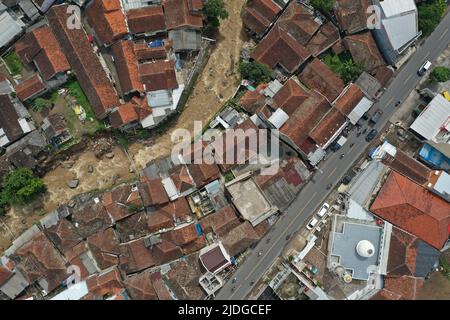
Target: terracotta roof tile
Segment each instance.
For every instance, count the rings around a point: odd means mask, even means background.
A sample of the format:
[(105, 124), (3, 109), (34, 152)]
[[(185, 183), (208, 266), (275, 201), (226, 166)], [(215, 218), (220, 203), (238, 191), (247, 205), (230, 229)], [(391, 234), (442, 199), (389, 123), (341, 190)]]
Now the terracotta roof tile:
[(145, 86), (145, 90), (149, 92), (159, 90), (169, 90), (178, 88), (178, 83), (176, 77), (173, 61), (156, 61), (156, 62), (140, 64), (139, 67), (139, 73), (140, 79)]
[(215, 164), (191, 164), (187, 165), (189, 172), (193, 179), (197, 188), (200, 188), (213, 181), (220, 177), (220, 172), (218, 166)]
[(167, 229), (175, 227), (174, 226), (174, 222), (173, 217), (171, 217), (163, 212), (159, 211), (155, 211), (148, 214), (147, 225), (149, 232), (150, 233), (154, 233), (159, 231), (163, 229)]
[(112, 221), (105, 208), (101, 202), (95, 203), (94, 201), (90, 201), (74, 209), (74, 211), (72, 214), (72, 218), (73, 222), (77, 229), (77, 231), (83, 238), (87, 238), (87, 237), (100, 231), (106, 229), (112, 225)]
[(129, 10), (127, 13), (127, 17), (128, 25), (130, 32), (134, 34), (143, 33), (152, 34), (166, 30), (166, 26), (164, 14), (162, 6), (158, 5), (159, 6), (149, 6), (136, 9)]
[(381, 189), (371, 207), (371, 211), (377, 215), (402, 229), (411, 233), (437, 249), (441, 249), (447, 241), (449, 236), (449, 232), (448, 227), (450, 223), (450, 204), (422, 187), (416, 184), (409, 179), (395, 172), (391, 172), (388, 178)]
[(134, 50), (136, 58), (139, 62), (143, 61), (154, 60), (165, 60), (167, 57), (167, 52), (165, 47), (164, 46), (153, 48), (148, 47), (147, 43), (143, 42), (139, 42), (134, 44)]
[(169, 173), (172, 180), (176, 188), (179, 193), (182, 193), (189, 190), (194, 187), (195, 187), (195, 184), (190, 174), (186, 165), (178, 165), (170, 169)]
[(369, 72), (373, 72), (374, 70), (378, 68), (386, 65), (385, 61), (384, 61), (372, 35), (370, 31), (362, 33), (353, 35), (345, 37), (344, 41), (353, 58), (355, 62), (363, 64)]
[(69, 30), (67, 22), (71, 15), (67, 13), (67, 5), (58, 5), (51, 8), (47, 15), (51, 27), (67, 59), (91, 105), (97, 118), (102, 119), (106, 117), (109, 110), (116, 107), (120, 104), (118, 96), (91, 46), (83, 29), (74, 28)]
[(145, 176), (141, 178), (139, 186), (139, 190), (145, 207), (157, 205), (162, 205), (168, 203), (169, 199), (162, 183), (162, 179), (151, 180)]
[(334, 107), (347, 116), (351, 113), (358, 104), (364, 97), (364, 93), (360, 89), (358, 86), (352, 83), (346, 89), (334, 102)]
[(129, 277), (124, 280), (124, 284), (132, 299), (135, 300), (157, 300), (158, 298), (151, 279), (151, 272), (143, 272), (136, 275)]
[(339, 31), (336, 27), (332, 22), (327, 22), (323, 24), (319, 30), (309, 42), (306, 46), (306, 49), (311, 53), (313, 57), (316, 57), (332, 47), (341, 40)]
[(361, 31), (367, 29), (367, 20), (370, 16), (366, 13), (368, 8), (371, 4), (370, 0), (337, 0), (334, 10), (338, 22), (343, 30), (350, 34), (356, 33)]
[(346, 122), (346, 118), (342, 114), (341, 112), (336, 109), (333, 109), (328, 112), (311, 132), (310, 136), (319, 146), (324, 147), (332, 139), (330, 138), (334, 137), (338, 132), (340, 128), (341, 130)]
[(245, 92), (242, 96), (239, 101), (240, 106), (246, 111), (252, 115), (257, 113), (266, 103), (266, 98), (262, 91), (268, 86), (267, 84), (263, 83), (258, 86), (255, 90), (251, 91), (249, 90)]
[(129, 209), (132, 206), (139, 210), (143, 205), (138, 189), (134, 189), (133, 185), (124, 185), (102, 195), (101, 200), (107, 211), (112, 217), (116, 222), (129, 216), (137, 212)]
[(110, 270), (104, 273), (90, 277), (87, 281), (88, 290), (93, 299), (96, 297), (109, 297), (120, 294), (124, 290), (124, 286), (122, 280), (119, 270), (115, 267)]
[(144, 90), (143, 85), (140, 81), (138, 71), (138, 62), (134, 50), (134, 46), (132, 40), (122, 40), (115, 43), (112, 47), (112, 53), (114, 57), (114, 61), (119, 79), (122, 92), (125, 94), (127, 94), (134, 91), (141, 92)]
[(231, 205), (228, 205), (220, 210), (205, 217), (200, 220), (200, 224), (203, 231), (207, 233), (212, 231), (219, 236), (223, 236), (241, 223), (235, 211)]
[(166, 240), (162, 240), (162, 242), (154, 246), (153, 245), (152, 252), (153, 256), (157, 259), (158, 263), (156, 264), (160, 265), (174, 260), (177, 259), (183, 255), (182, 249), (178, 246), (175, 244), (171, 242)]
[(112, 228), (111, 228), (101, 231), (87, 238), (87, 242), (92, 253), (100, 269), (104, 270), (119, 263), (119, 258), (120, 252), (119, 243), (116, 237), (115, 232)]
[(302, 72), (300, 76), (300, 80), (310, 88), (316, 90), (321, 93), (331, 102), (332, 102), (340, 95), (344, 88), (344, 83), (342, 79), (337, 75), (324, 63), (320, 59), (315, 58), (312, 62), (308, 64)]
[(398, 148), (394, 158), (388, 154), (385, 155), (382, 160), (383, 163), (395, 171), (412, 180), (418, 184), (423, 185), (428, 182), (429, 178), (432, 173), (432, 170), (413, 158), (409, 156)]
[(16, 84), (15, 89), (17, 96), (21, 101), (25, 101), (29, 99), (34, 97), (47, 89), (46, 85), (43, 82), (41, 78), (38, 74), (36, 74), (31, 77), (23, 81), (17, 85)]
[(148, 268), (154, 266), (156, 262), (150, 250), (146, 247), (143, 238), (137, 240), (131, 241), (120, 245), (120, 269), (127, 274), (138, 272)]
[(70, 222), (65, 219), (61, 219), (54, 225), (50, 227), (45, 229), (44, 231), (47, 236), (60, 250), (60, 251), (65, 252), (73, 247), (82, 241), (81, 237), (78, 233), (75, 227)]
[(89, 24), (95, 31), (101, 45), (111, 45), (114, 41), (119, 39), (128, 33), (125, 17), (121, 9), (120, 0), (94, 0), (86, 7), (85, 13)]
[(179, 229), (174, 229), (161, 235), (161, 238), (174, 244), (178, 246), (183, 246), (187, 244), (196, 240), (199, 236), (196, 229), (195, 224), (192, 223), (184, 227), (178, 228)]
[(95, 272), (95, 270), (89, 271), (85, 265), (86, 261), (86, 257), (89, 257), (89, 261), (87, 263), (93, 262), (89, 255), (90, 253), (85, 242), (80, 242), (75, 246), (65, 252), (65, 256), (68, 261), (70, 265), (78, 267), (80, 271), (80, 279), (84, 279)]
[(288, 72), (292, 73), (296, 71), (301, 64), (303, 64), (310, 55), (308, 51), (291, 36), (288, 33), (277, 26), (275, 26), (263, 39), (258, 45), (251, 56), (254, 60), (267, 65), (272, 69), (279, 65), (283, 67)]
[(247, 221), (234, 228), (228, 233), (222, 237), (222, 241), (224, 246), (226, 250), (229, 255), (234, 256), (242, 252), (253, 244), (260, 240), (260, 238), (251, 224)]
[(270, 24), (272, 21), (281, 10), (280, 6), (271, 0), (254, 0), (248, 2), (243, 14), (243, 22), (247, 28), (254, 32), (258, 34), (262, 33)]
[(131, 241), (131, 240), (139, 238), (148, 234), (149, 232), (147, 224), (147, 216), (145, 212), (140, 212), (124, 219), (116, 223), (116, 229), (119, 235), (120, 241), (123, 242)]
[(167, 29), (170, 30), (184, 28), (197, 29), (201, 29), (203, 26), (203, 19), (201, 14), (194, 12), (196, 8), (189, 8), (189, 0), (164, 0), (163, 5)]
[(305, 89), (296, 81), (292, 78), (285, 83), (281, 89), (274, 97), (272, 106), (274, 109), (281, 108), (289, 115), (292, 115), (309, 96)]
[(161, 275), (159, 272), (155, 272), (157, 273), (153, 273), (151, 277), (153, 285), (154, 288), (159, 300), (173, 300), (173, 299), (168, 290), (166, 285), (165, 285)]
[(128, 102), (122, 105), (117, 109), (111, 113), (110, 118), (110, 122), (113, 128), (121, 128), (127, 125), (131, 124), (135, 122), (141, 121), (150, 115), (151, 115), (152, 111), (151, 107), (149, 106), (146, 98), (139, 98), (135, 96)]
[(401, 299), (402, 300), (415, 300), (419, 294), (421, 288), (422, 288), (424, 280), (423, 279), (405, 276), (401, 277), (392, 277), (386, 276), (384, 279), (384, 289), (382, 290), (386, 292), (381, 294), (382, 299), (390, 300), (394, 299), (395, 300)]

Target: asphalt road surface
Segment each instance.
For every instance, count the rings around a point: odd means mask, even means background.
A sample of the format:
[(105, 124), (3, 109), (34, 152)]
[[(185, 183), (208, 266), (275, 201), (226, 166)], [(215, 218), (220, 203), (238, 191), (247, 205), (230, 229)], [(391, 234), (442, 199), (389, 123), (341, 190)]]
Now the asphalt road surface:
[[(237, 279), (234, 284), (229, 280), (214, 298), (220, 300), (242, 300), (246, 298), (258, 281), (280, 254), (288, 241), (286, 237), (293, 234), (306, 224), (327, 197), (332, 190), (326, 190), (327, 184), (332, 184), (333, 188), (338, 185), (345, 174), (361, 156), (369, 144), (365, 140), (365, 134), (357, 137), (354, 129), (349, 135), (347, 143), (338, 151), (330, 155), (320, 166), (321, 171), (317, 172), (314, 177), (315, 182), (309, 182), (287, 210), (283, 213), (278, 221), (238, 268), (232, 277)], [(394, 107), (397, 101), (404, 101), (420, 80), (417, 71), (426, 60), (434, 61), (450, 43), (450, 15), (447, 15), (433, 33), (418, 49), (411, 59), (404, 65), (378, 102), (370, 110), (371, 116), (377, 108), (383, 110), (383, 115), (374, 127), (378, 131), (385, 126), (392, 115), (398, 108)], [(367, 128), (367, 120), (362, 128)], [(340, 158), (341, 154), (345, 154), (344, 158)], [(259, 257), (258, 252), (263, 252)], [(350, 148), (351, 143), (355, 145)]]

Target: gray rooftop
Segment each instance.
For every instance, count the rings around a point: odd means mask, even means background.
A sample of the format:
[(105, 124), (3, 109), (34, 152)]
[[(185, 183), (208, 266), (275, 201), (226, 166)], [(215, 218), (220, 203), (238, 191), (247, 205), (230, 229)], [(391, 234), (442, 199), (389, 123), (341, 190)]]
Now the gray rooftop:
[[(345, 222), (343, 225), (342, 233), (336, 231), (333, 235), (334, 237), (332, 244), (331, 255), (339, 257), (339, 263), (346, 269), (352, 271), (352, 278), (360, 280), (368, 280), (370, 267), (378, 265), (379, 247), (381, 238), (382, 228), (365, 224), (360, 224)], [(357, 244), (363, 240), (367, 240), (375, 247), (375, 253), (370, 257), (364, 258), (359, 255), (356, 250)]]

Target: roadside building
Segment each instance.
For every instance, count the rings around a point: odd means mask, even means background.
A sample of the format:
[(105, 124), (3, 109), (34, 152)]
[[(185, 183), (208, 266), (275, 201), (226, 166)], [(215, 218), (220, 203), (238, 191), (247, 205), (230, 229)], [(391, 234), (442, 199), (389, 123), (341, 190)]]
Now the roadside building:
[(22, 101), (24, 101), (36, 98), (45, 93), (48, 89), (47, 85), (43, 81), (39, 74), (36, 74), (32, 76), (21, 82), (15, 86), (15, 90), (18, 98)]
[(248, 2), (243, 12), (242, 17), (243, 23), (245, 27), (251, 34), (256, 36), (256, 38), (261, 38), (264, 34), (267, 29), (271, 26), (274, 20), (281, 11), (282, 9), (277, 3), (272, 0), (253, 0)]
[(374, 74), (378, 68), (386, 66), (386, 64), (370, 31), (366, 31), (364, 32), (344, 37), (344, 42), (346, 47), (350, 52), (354, 61), (363, 65), (369, 73)]
[(203, 266), (207, 271), (215, 274), (219, 273), (223, 270), (231, 265), (230, 256), (226, 253), (225, 249), (221, 243), (218, 243), (204, 248), (200, 251), (199, 258)]
[(367, 23), (369, 16), (367, 12), (370, 5), (372, 5), (371, 0), (337, 0), (334, 10), (336, 17), (341, 29), (347, 34), (354, 34), (363, 31), (367, 29)]
[(25, 25), (22, 21), (15, 18), (6, 10), (6, 7), (3, 7), (3, 9), (0, 8), (0, 30), (4, 30), (3, 31), (0, 37), (0, 49), (6, 48), (15, 38), (19, 37), (25, 27)]
[(163, 9), (161, 5), (157, 5), (153, 6), (148, 6), (130, 10), (126, 12), (127, 22), (131, 34), (135, 36), (154, 36), (166, 32), (166, 26), (164, 14)]

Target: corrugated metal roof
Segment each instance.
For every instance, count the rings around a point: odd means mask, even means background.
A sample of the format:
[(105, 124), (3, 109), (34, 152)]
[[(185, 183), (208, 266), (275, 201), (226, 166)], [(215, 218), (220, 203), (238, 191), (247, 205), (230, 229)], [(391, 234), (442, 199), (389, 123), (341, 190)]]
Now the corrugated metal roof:
[(3, 30), (0, 34), (0, 47), (2, 47), (8, 44), (15, 37), (21, 33), (22, 29), (22, 25), (17, 21), (13, 19), (11, 15), (7, 12), (6, 11), (1, 14), (0, 15), (0, 30)]
[(419, 33), (418, 28), (417, 17), (416, 13), (410, 13), (405, 15), (397, 16), (387, 19), (383, 19), (382, 23), (384, 27), (394, 50), (398, 50), (407, 44), (415, 38)]
[(373, 106), (373, 102), (364, 96), (361, 100), (348, 116), (348, 117), (350, 121), (353, 125), (357, 123), (366, 112)]
[(442, 125), (450, 116), (450, 102), (445, 99), (442, 95), (437, 95), (423, 111), (410, 127), (410, 129), (421, 135), (423, 137), (428, 140), (433, 140), (437, 134), (441, 130), (439, 130)]
[(386, 17), (390, 17), (402, 14), (410, 11), (417, 10), (414, 0), (384, 0), (379, 2), (383, 11)]

